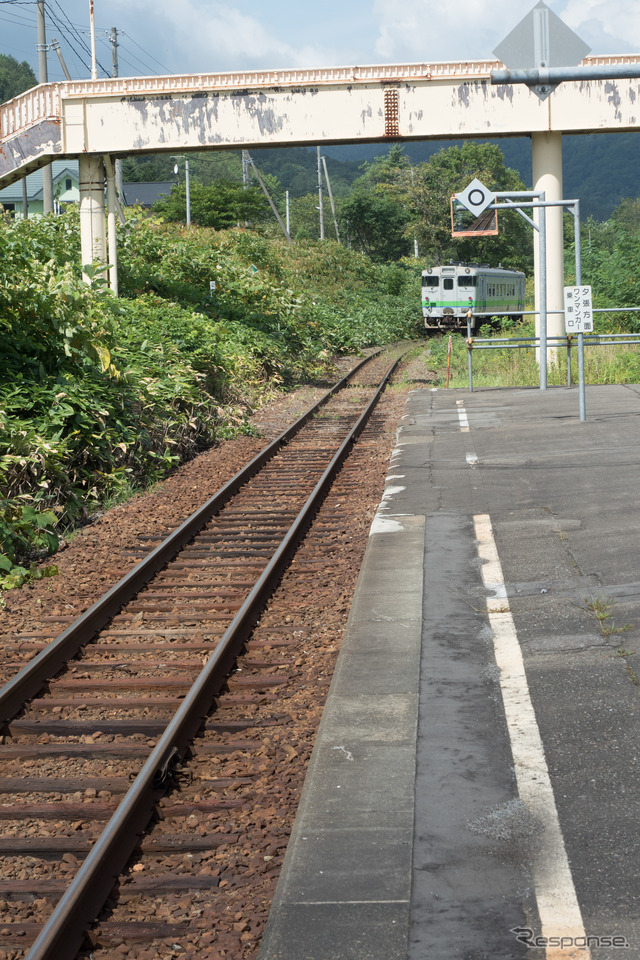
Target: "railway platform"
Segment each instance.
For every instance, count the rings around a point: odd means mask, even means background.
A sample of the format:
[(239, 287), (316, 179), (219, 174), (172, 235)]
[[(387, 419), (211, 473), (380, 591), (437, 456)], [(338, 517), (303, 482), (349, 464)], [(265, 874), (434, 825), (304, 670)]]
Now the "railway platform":
[(636, 866), (640, 861), (640, 514), (637, 501), (640, 457), (640, 386), (587, 387), (587, 421), (579, 422), (577, 389), (417, 390), (409, 396), (369, 543), (286, 858), (258, 960), (506, 960), (522, 958), (617, 960), (640, 956), (640, 901)]

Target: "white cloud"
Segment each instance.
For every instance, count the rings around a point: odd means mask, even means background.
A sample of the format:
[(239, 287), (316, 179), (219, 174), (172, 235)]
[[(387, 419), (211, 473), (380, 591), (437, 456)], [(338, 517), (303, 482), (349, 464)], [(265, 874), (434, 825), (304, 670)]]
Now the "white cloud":
[(386, 0), (374, 0), (374, 15), (379, 25), (379, 34), (375, 51), (390, 62), (406, 60), (432, 62), (465, 59), (483, 59), (492, 57), (492, 50), (511, 30), (528, 11), (527, 0), (517, 3), (512, 0), (468, 0), (437, 4), (428, 3), (424, 0), (404, 0), (400, 7), (391, 7)]
[[(326, 63), (327, 52), (316, 49), (312, 45), (296, 46), (282, 39), (258, 19), (242, 13), (236, 8), (227, 4), (197, 0), (157, 0), (153, 8), (153, 28), (163, 34), (165, 51), (163, 59), (172, 58), (178, 65), (174, 68), (181, 71), (200, 72), (292, 66), (314, 66)], [(130, 21), (139, 19), (149, 26), (148, 4), (142, 0), (117, 0)]]
[(640, 8), (635, 0), (618, 0), (614, 9), (610, 3), (599, 0), (569, 0), (554, 11), (586, 42), (591, 45), (594, 54), (621, 53), (640, 50)]
[[(426, 62), (491, 58), (494, 49), (535, 6), (535, 0), (453, 0), (447, 3), (433, 4), (423, 0), (406, 0), (394, 7), (386, 0), (374, 0), (373, 15), (379, 29), (375, 49), (378, 56), (387, 62), (422, 61)], [(613, 14), (610, 2), (601, 0), (550, 0), (547, 5), (591, 47), (594, 53), (621, 53), (640, 48), (640, 6), (636, 0), (619, 0)]]

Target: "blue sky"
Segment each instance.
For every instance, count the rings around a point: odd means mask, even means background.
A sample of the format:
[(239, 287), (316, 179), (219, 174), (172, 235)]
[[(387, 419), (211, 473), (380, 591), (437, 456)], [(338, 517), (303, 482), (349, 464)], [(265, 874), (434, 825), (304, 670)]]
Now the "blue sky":
[[(120, 75), (227, 71), (282, 67), (303, 67), (490, 58), (495, 47), (533, 7), (537, 0), (446, 0), (437, 4), (423, 0), (346, 0), (325, 0), (313, 5), (287, 0), (232, 0), (228, 3), (195, 0), (94, 0), (97, 46), (100, 76), (111, 70), (111, 48), (106, 34), (113, 25), (120, 31)], [(591, 47), (594, 54), (633, 53), (640, 50), (640, 4), (635, 0), (618, 0), (615, 5), (606, 0), (548, 0), (549, 7)], [(57, 38), (73, 78), (89, 77), (89, 0), (47, 0), (47, 41)], [(0, 0), (0, 52), (28, 61), (37, 70), (35, 0)], [(55, 54), (49, 53), (49, 79), (64, 79)]]

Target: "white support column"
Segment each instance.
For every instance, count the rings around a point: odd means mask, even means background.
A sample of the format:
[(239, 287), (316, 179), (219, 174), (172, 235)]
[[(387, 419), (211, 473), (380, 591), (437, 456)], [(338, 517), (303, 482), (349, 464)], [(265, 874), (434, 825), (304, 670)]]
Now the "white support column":
[(118, 295), (118, 265), (116, 219), (116, 206), (117, 200), (115, 167), (110, 156), (105, 155), (104, 162), (107, 179), (107, 212), (108, 234), (109, 284), (111, 290), (116, 298)]
[[(564, 302), (563, 287), (564, 283), (563, 207), (546, 207), (547, 283), (548, 336), (564, 336), (563, 315), (552, 311), (563, 310)], [(563, 200), (562, 166), (562, 134), (557, 132), (532, 133), (532, 151), (533, 185), (535, 191), (544, 191), (547, 202)], [(537, 243), (534, 247), (534, 257), (536, 281), (536, 311), (540, 309), (540, 292), (537, 285), (537, 279), (539, 275)], [(539, 336), (539, 314), (536, 318), (536, 335)], [(556, 351), (550, 348), (550, 357), (555, 357)]]
[(106, 266), (107, 261), (106, 248), (105, 183), (105, 171), (102, 157), (97, 155), (81, 154), (79, 158), (80, 219), (81, 241), (81, 251), (83, 271), (83, 280), (91, 284), (91, 278), (84, 273), (84, 267), (98, 261)]

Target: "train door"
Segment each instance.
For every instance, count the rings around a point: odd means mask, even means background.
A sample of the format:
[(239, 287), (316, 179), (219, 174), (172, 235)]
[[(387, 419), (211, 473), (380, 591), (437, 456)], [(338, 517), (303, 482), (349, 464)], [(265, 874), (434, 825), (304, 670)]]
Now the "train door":
[(486, 290), (487, 278), (483, 273), (479, 272), (477, 276), (477, 288), (476, 311), (478, 313), (484, 313), (487, 309), (487, 288)]
[(441, 271), (442, 275), (441, 284), (441, 303), (443, 316), (449, 316), (453, 314), (456, 303), (457, 294), (455, 289), (456, 273), (456, 267), (443, 267)]

